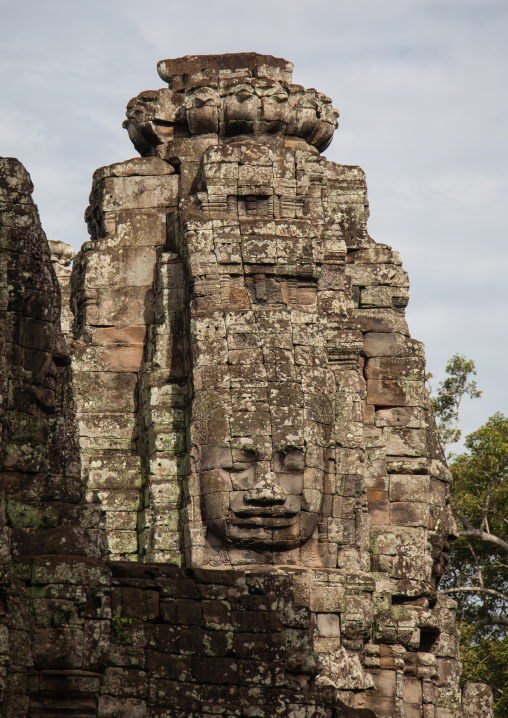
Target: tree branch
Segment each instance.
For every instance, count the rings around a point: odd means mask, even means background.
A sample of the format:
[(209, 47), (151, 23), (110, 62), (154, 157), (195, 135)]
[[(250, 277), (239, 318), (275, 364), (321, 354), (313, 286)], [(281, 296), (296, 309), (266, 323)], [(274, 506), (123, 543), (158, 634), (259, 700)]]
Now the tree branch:
[(440, 591), (440, 593), (445, 594), (459, 592), (475, 592), (486, 593), (494, 596), (508, 603), (508, 595), (502, 593), (496, 590), (483, 587), (458, 587)]
[(446, 452), (450, 446), (450, 445), (454, 443), (459, 432), (460, 418), (460, 405), (461, 397), (456, 401), (455, 426), (450, 437), (448, 441), (443, 444), (443, 451)]
[(488, 543), (493, 544), (500, 548), (508, 554), (508, 542), (507, 542), (492, 534), (479, 529), (470, 528), (471, 525), (466, 521), (464, 521), (465, 525), (469, 527), (465, 530), (460, 530), (459, 533), (460, 536), (475, 538), (479, 539)]
[(486, 618), (486, 622), (490, 625), (497, 625), (508, 626), (508, 618), (506, 618), (502, 616), (491, 614), (487, 620)]

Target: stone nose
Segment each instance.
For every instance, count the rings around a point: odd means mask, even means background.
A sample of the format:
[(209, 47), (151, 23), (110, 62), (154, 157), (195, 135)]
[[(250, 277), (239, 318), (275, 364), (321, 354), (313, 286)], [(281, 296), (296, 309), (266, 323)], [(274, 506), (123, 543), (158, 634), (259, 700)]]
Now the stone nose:
[(287, 495), (284, 490), (271, 480), (264, 478), (257, 482), (254, 487), (244, 494), (244, 500), (246, 503), (260, 505), (269, 505), (282, 504), (286, 501)]

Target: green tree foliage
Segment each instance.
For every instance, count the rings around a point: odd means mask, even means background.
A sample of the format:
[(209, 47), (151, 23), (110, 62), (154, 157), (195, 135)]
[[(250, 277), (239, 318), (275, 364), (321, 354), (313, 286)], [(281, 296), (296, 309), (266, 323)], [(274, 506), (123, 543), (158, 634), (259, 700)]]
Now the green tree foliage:
[[(461, 624), (461, 656), (463, 664), (462, 680), (489, 682), (494, 691), (495, 713), (499, 718), (508, 718), (508, 417), (496, 412), (482, 427), (465, 437), (465, 452), (450, 457), (449, 464), (453, 477), (452, 506), (458, 525), (459, 538), (454, 542), (450, 564), (440, 590), (453, 596), (458, 602), (458, 617)], [(474, 398), (480, 395), (475, 382), (470, 380), (470, 376), (476, 374), (474, 363), (456, 354), (446, 365), (447, 377), (439, 385), (431, 399), (445, 449), (459, 438), (460, 404), (464, 395)]]
[(462, 623), (462, 639), (463, 679), (468, 680), (483, 680), (493, 685), (497, 716), (508, 717), (508, 443), (508, 417), (498, 412), (480, 428), (466, 437), (465, 446), (467, 451), (451, 458), (450, 469), (454, 478), (452, 505), (459, 528), (459, 538), (454, 545), (450, 567), (441, 589), (450, 593), (458, 602), (458, 616)]
[(446, 452), (450, 445), (460, 440), (461, 434), (460, 426), (461, 410), (461, 404), (464, 397), (479, 398), (482, 392), (478, 390), (476, 382), (470, 379), (471, 375), (476, 375), (476, 371), (474, 361), (466, 359), (464, 355), (455, 354), (448, 362), (445, 369), (447, 378), (440, 382), (435, 392), (430, 382), (433, 377), (431, 373), (426, 374), (426, 378), (431, 398), (431, 405), (437, 419), (438, 427), (443, 448)]
[(461, 680), (466, 681), (483, 682), (492, 686), (494, 697), (494, 713), (499, 718), (506, 718), (508, 711), (507, 691), (508, 687), (508, 639), (506, 635), (500, 636), (494, 632), (490, 635), (479, 636), (475, 625), (464, 622), (460, 623), (461, 634), (460, 649), (463, 668)]

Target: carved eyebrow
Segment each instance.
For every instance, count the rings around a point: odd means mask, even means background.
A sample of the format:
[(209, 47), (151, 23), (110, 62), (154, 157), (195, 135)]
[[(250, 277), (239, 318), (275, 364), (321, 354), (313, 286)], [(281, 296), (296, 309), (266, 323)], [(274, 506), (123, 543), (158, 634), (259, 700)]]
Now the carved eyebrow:
[[(244, 450), (245, 449), (232, 450), (232, 462), (230, 462), (234, 464), (239, 463), (251, 463), (255, 462), (258, 458), (258, 454), (256, 451), (248, 449)], [(241, 458), (233, 458), (235, 450), (240, 454), (241, 454)]]

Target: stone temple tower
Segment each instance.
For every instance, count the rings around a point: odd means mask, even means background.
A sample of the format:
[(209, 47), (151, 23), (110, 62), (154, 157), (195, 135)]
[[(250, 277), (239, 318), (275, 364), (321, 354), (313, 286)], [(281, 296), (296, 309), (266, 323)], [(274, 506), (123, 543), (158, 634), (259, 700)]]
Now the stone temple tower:
[[(162, 60), (157, 69), (168, 88), (143, 92), (128, 103), (125, 126), (140, 157), (96, 170), (86, 217), (91, 237), (75, 258), (69, 285), (75, 325), (67, 331), (72, 367), (66, 370), (73, 441), (78, 445), (81, 487), (73, 517), (80, 546), (47, 553), (74, 555), (76, 576), (49, 569), (31, 542), (21, 561), (26, 604), (50, 595), (76, 605), (75, 625), (85, 631), (94, 659), (51, 659), (51, 632), (45, 658), (23, 668), (33, 679), (23, 695), (29, 712), (8, 715), (49, 715), (51, 699), (67, 714), (87, 695), (89, 716), (224, 716), (465, 718), (490, 715), (489, 694), (480, 686), (459, 687), (458, 641), (453, 601), (437, 592), (455, 527), (448, 507), (450, 479), (424, 386), (425, 358), (422, 344), (410, 337), (404, 315), (410, 287), (398, 253), (372, 239), (367, 232), (368, 204), (363, 170), (330, 162), (321, 154), (331, 142), (339, 114), (325, 95), (292, 83), (292, 64), (274, 57), (249, 53)], [(59, 586), (89, 584), (101, 593), (101, 608), (92, 610)], [(56, 625), (37, 605), (34, 631)], [(62, 297), (69, 294), (68, 271), (59, 268)], [(93, 535), (95, 551), (78, 550)], [(53, 695), (48, 685), (72, 686)]]

